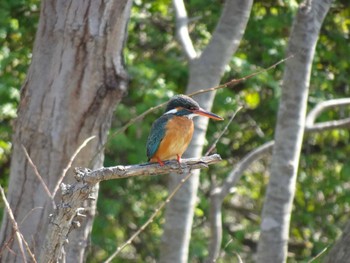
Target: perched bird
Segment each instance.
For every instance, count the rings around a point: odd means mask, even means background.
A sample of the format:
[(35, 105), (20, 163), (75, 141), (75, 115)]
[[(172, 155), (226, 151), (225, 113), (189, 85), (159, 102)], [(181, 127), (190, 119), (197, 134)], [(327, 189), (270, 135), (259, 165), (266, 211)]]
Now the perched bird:
[(180, 164), (181, 157), (187, 148), (192, 138), (193, 132), (194, 130), (193, 117), (199, 116), (203, 116), (217, 120), (223, 120), (223, 118), (201, 108), (198, 103), (189, 97), (184, 95), (175, 95), (168, 103), (164, 114), (153, 123), (147, 142), (147, 154), (149, 162), (158, 162), (161, 166), (165, 165), (163, 161), (176, 159)]

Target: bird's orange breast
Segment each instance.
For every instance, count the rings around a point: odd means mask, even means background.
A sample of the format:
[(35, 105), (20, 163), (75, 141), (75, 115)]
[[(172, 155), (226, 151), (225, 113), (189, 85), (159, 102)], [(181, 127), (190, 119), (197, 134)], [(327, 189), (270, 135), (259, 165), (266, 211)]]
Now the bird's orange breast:
[(194, 127), (193, 121), (185, 117), (180, 116), (176, 116), (169, 120), (165, 127), (166, 131), (164, 137), (161, 142), (158, 149), (150, 161), (155, 162), (159, 160), (168, 160), (177, 159), (178, 155), (180, 158), (186, 150), (192, 138)]

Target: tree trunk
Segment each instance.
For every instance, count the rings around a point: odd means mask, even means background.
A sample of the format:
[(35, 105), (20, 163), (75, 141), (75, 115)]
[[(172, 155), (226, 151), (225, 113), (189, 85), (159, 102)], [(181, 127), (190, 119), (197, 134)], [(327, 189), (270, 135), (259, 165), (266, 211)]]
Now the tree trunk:
[[(224, 6), (222, 14), (214, 33), (210, 42), (199, 58), (190, 58), (190, 71), (189, 82), (187, 88), (187, 93), (191, 93), (198, 90), (213, 87), (219, 84), (222, 75), (225, 67), (238, 47), (248, 21), (253, 0), (227, 0)], [(197, 194), (199, 179), (199, 171), (194, 171), (192, 176), (179, 191), (171, 201), (166, 210), (166, 221), (161, 245), (160, 262), (188, 262), (188, 253), (194, 210)], [(202, 154), (208, 122), (208, 118), (197, 118), (195, 121), (195, 131), (190, 145), (183, 157), (198, 157)], [(195, 100), (205, 109), (210, 110), (216, 93), (211, 92), (195, 97)], [(170, 175), (169, 188), (171, 190), (176, 186), (185, 175), (175, 174)]]
[[(126, 36), (126, 28), (132, 2), (127, 0), (102, 2), (90, 0), (59, 1), (47, 0), (42, 2), (40, 19), (33, 51), (33, 59), (21, 92), (21, 99), (13, 139), (13, 148), (8, 196), (9, 202), (21, 232), (35, 255), (39, 255), (49, 221), (49, 214), (53, 210), (52, 201), (35, 174), (24, 153), (22, 145), (26, 148), (38, 171), (52, 193), (63, 171), (73, 154), (82, 142), (92, 135), (97, 136), (79, 154), (72, 165), (95, 168), (102, 166), (103, 153), (99, 151), (105, 143), (114, 108), (126, 89), (126, 75), (123, 62), (122, 51)], [(73, 231), (67, 253), (67, 262), (82, 262), (94, 215), (95, 203), (91, 203), (90, 214), (79, 231)], [(3, 219), (0, 238), (2, 251), (2, 262), (23, 262), (18, 246), (13, 240), (13, 228), (6, 213)], [(70, 181), (69, 174), (66, 180)]]
[(331, 263), (335, 262), (340, 263), (347, 263), (349, 262), (350, 254), (349, 243), (350, 245), (350, 222), (348, 222), (345, 228), (341, 237), (335, 244), (329, 253), (324, 261), (324, 263)]
[(295, 18), (291, 34), (287, 53), (289, 55), (294, 54), (293, 58), (287, 61), (283, 79), (283, 86), (278, 115), (275, 138), (275, 143), (270, 171), (270, 180), (267, 188), (267, 192), (262, 214), (261, 231), (258, 247), (257, 262), (261, 263), (266, 262), (285, 262), (287, 257), (287, 247), (289, 232), (289, 225), (295, 188), (298, 165), (304, 130), (310, 75), (314, 53), (320, 29), (324, 18), (330, 6), (332, 0), (316, 0), (312, 1), (306, 1), (300, 5), (299, 9)]

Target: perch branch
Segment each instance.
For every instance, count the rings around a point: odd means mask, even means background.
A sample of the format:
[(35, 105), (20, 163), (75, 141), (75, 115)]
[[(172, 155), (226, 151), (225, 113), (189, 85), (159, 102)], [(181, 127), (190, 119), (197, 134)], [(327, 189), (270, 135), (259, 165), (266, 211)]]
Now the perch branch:
[(195, 169), (207, 168), (209, 165), (220, 162), (222, 158), (217, 154), (200, 158), (182, 159), (180, 165), (175, 161), (167, 161), (163, 167), (156, 163), (150, 163), (138, 165), (118, 166), (106, 168), (102, 168), (92, 171), (88, 169), (80, 168), (76, 168), (76, 177), (77, 182), (71, 185), (61, 183), (62, 200), (51, 216), (49, 227), (40, 256), (39, 262), (56, 262), (62, 255), (62, 249), (64, 244), (68, 242), (68, 234), (74, 227), (74, 223), (77, 217), (81, 216), (82, 207), (85, 200), (91, 198), (92, 191), (95, 184), (105, 180), (118, 179), (143, 175), (147, 176), (158, 175), (173, 172), (179, 173)]
[(120, 165), (119, 166), (102, 168), (89, 172), (85, 173), (83, 169), (78, 168), (77, 170), (79, 174), (83, 171), (82, 177), (85, 182), (90, 183), (95, 183), (107, 180), (138, 176), (143, 175), (150, 175), (148, 176), (163, 174), (167, 174), (173, 172), (180, 172), (188, 167), (192, 170), (197, 169), (207, 168), (209, 164), (214, 164), (221, 161), (221, 157), (217, 154), (214, 154), (210, 156), (205, 156), (200, 158), (196, 158), (182, 159), (180, 164), (176, 161), (166, 161), (164, 166), (161, 166), (157, 163), (150, 163), (135, 165), (124, 166)]
[[(184, 171), (181, 167), (182, 173), (187, 174), (174, 189), (169, 195), (165, 201), (160, 205), (146, 222), (146, 223), (139, 228), (125, 243), (118, 247), (115, 251), (104, 263), (109, 263), (113, 259), (128, 245), (149, 225), (158, 214), (170, 201), (173, 197), (183, 185), (191, 176), (191, 169), (195, 169), (194, 168), (194, 166), (190, 169), (188, 169), (188, 166), (184, 166), (185, 170)], [(218, 137), (205, 154), (201, 159), (205, 159), (215, 157), (215, 160), (218, 156), (220, 160), (221, 160), (220, 156), (213, 155), (209, 156), (210, 152), (214, 149), (217, 143), (223, 135), (234, 118), (238, 112), (243, 107), (239, 107), (233, 114), (229, 121), (226, 125), (225, 127), (220, 133)], [(179, 168), (178, 164), (176, 164), (176, 167)], [(191, 159), (186, 159), (189, 160), (193, 160)], [(171, 170), (168, 172), (172, 172)]]
[[(151, 223), (161, 210), (162, 209), (168, 204), (173, 197), (183, 185), (191, 176), (191, 170), (186, 167), (185, 166), (186, 170), (182, 170), (184, 174), (188, 173), (187, 174), (174, 189), (169, 195), (165, 201), (160, 205), (146, 222), (146, 223), (139, 228), (129, 239), (115, 250), (115, 252), (103, 263), (109, 263), (113, 259), (128, 245)], [(238, 112), (243, 107), (239, 107), (233, 114), (232, 116), (224, 128), (220, 133), (218, 137), (205, 154), (203, 158), (208, 158), (210, 153), (215, 147), (217, 143), (223, 135), (228, 128), (228, 127)]]

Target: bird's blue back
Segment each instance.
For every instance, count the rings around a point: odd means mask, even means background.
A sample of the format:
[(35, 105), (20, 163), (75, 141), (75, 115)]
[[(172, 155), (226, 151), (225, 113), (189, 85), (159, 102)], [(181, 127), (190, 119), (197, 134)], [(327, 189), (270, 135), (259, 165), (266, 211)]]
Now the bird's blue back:
[(147, 141), (147, 155), (148, 159), (152, 158), (158, 149), (161, 142), (165, 135), (166, 131), (166, 125), (169, 120), (170, 119), (175, 116), (172, 114), (168, 114), (162, 116), (155, 121), (152, 126), (150, 134)]

